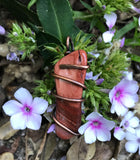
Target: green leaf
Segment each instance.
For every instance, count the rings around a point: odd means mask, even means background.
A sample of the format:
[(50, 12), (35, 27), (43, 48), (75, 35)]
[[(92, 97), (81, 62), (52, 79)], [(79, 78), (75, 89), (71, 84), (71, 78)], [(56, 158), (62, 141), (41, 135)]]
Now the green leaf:
[(19, 22), (23, 22), (28, 23), (28, 22), (38, 25), (40, 25), (39, 19), (38, 19), (37, 15), (33, 12), (27, 9), (25, 6), (18, 2), (14, 0), (0, 0), (0, 4), (1, 4), (11, 12), (16, 18)]
[(38, 0), (30, 0), (30, 2), (28, 4), (27, 8), (30, 9), (32, 5), (33, 6), (37, 1)]
[(63, 43), (67, 42), (66, 41), (67, 36), (71, 36), (71, 37), (79, 32), (79, 30), (74, 24), (72, 17), (72, 11), (69, 4), (68, 0), (38, 0), (37, 3), (37, 12), (41, 23), (45, 32), (50, 34), (57, 38), (58, 39)]
[(91, 11), (92, 11), (92, 7), (88, 4), (81, 0), (80, 1), (84, 7)]
[(37, 45), (43, 57), (45, 62), (48, 66), (52, 64), (52, 60), (53, 62), (56, 56), (56, 53), (49, 51), (46, 49), (45, 50), (45, 45), (56, 44), (54, 45), (59, 45), (62, 43), (55, 37), (54, 37), (51, 35), (50, 34), (39, 31), (38, 33), (36, 30), (37, 34), (36, 32)]
[(140, 56), (133, 54), (128, 54), (128, 55), (131, 59), (133, 61), (140, 62)]
[(130, 23), (124, 26), (124, 27), (117, 31), (114, 37), (114, 39), (121, 39), (119, 38), (123, 37), (124, 33), (125, 34), (137, 26), (135, 22), (134, 21)]

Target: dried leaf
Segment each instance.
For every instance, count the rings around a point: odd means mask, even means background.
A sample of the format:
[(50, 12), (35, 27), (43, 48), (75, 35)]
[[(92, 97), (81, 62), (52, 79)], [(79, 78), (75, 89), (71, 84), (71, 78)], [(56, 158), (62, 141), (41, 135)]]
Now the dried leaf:
[(88, 160), (92, 159), (93, 155), (94, 156), (96, 148), (95, 143), (90, 144), (86, 144), (83, 137), (80, 137), (77, 141), (73, 143), (73, 144), (70, 148), (67, 153), (67, 160)]
[(53, 153), (55, 148), (57, 144), (56, 139), (56, 135), (53, 133), (49, 134), (49, 135), (45, 145), (43, 153), (42, 152), (41, 160), (50, 160), (50, 158), (52, 154)]
[(6, 56), (9, 52), (9, 48), (7, 43), (5, 44), (0, 44), (0, 56), (5, 57), (6, 57)]
[(117, 147), (115, 141), (116, 143), (116, 139), (112, 139), (111, 141), (107, 142), (103, 142), (97, 141), (96, 144), (96, 152), (93, 158), (91, 159), (94, 160), (110, 160), (111, 159), (116, 148)]
[(7, 152), (3, 153), (0, 157), (0, 160), (14, 160), (14, 155), (13, 154), (9, 152)]
[(10, 138), (16, 133), (18, 132), (18, 130), (14, 130), (11, 126), (10, 121), (8, 121), (8, 122), (1, 126), (0, 129), (0, 140), (6, 140)]

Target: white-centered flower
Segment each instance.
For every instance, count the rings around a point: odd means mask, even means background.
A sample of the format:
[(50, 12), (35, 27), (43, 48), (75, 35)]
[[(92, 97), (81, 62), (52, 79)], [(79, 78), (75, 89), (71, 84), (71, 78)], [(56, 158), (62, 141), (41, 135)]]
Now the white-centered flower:
[(96, 112), (93, 112), (87, 116), (86, 120), (88, 120), (88, 122), (81, 126), (78, 130), (80, 134), (84, 134), (84, 138), (86, 143), (90, 144), (96, 141), (97, 138), (100, 141), (110, 141), (111, 137), (110, 129), (111, 131), (114, 128), (115, 124), (113, 121), (110, 121), (106, 119), (100, 114)]
[(19, 101), (14, 100), (10, 100), (3, 105), (2, 107), (4, 111), (7, 115), (11, 116), (10, 120), (12, 128), (15, 129), (25, 129), (26, 127), (34, 130), (38, 130), (40, 128), (41, 124), (42, 118), (40, 114), (43, 114), (47, 108), (48, 106), (48, 102), (45, 100), (41, 98), (37, 97), (33, 99), (32, 96), (28, 90), (24, 88), (20, 88), (15, 92), (14, 97)]
[(135, 133), (128, 132), (126, 133), (126, 137), (127, 143), (126, 141), (125, 147), (126, 151), (132, 153), (136, 153), (138, 149), (139, 156), (140, 154), (140, 128), (137, 128), (135, 132)]
[(118, 83), (109, 93), (110, 102), (112, 103), (111, 109), (111, 113), (115, 113), (116, 112), (118, 116), (124, 116), (128, 110), (128, 108), (130, 108), (134, 107), (136, 102), (138, 102), (138, 97), (137, 92), (139, 88), (138, 83), (135, 81), (134, 80), (122, 79), (121, 82)]
[(128, 132), (135, 133), (135, 129), (139, 126), (139, 120), (135, 115), (134, 117), (134, 113), (131, 111), (129, 111), (124, 117), (121, 122), (120, 125), (120, 127), (115, 127), (114, 132), (114, 137), (119, 140), (121, 140), (125, 138), (126, 132), (126, 131)]
[(120, 124), (120, 127), (122, 127), (126, 130), (130, 132), (135, 133), (135, 128), (139, 126), (139, 121), (138, 117), (134, 116), (134, 113), (131, 111), (129, 111), (124, 117)]

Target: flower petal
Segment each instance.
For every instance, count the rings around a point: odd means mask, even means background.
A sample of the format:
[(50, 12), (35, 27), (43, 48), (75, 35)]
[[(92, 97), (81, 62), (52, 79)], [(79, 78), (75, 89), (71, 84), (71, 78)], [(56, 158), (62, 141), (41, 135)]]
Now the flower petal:
[(134, 107), (135, 103), (135, 101), (138, 102), (135, 100), (138, 100), (138, 95), (137, 94), (133, 95), (125, 93), (125, 95), (120, 98), (121, 103), (125, 106), (129, 108), (130, 108)]
[(13, 115), (10, 119), (11, 125), (13, 129), (22, 129), (22, 130), (26, 128), (26, 119), (27, 117), (22, 114), (22, 112), (18, 113), (17, 113)]
[(103, 36), (103, 39), (105, 43), (111, 42), (114, 35), (114, 32), (110, 31), (105, 31), (107, 32), (104, 32), (102, 36)]
[(39, 130), (41, 125), (42, 117), (40, 115), (32, 113), (32, 115), (28, 116), (28, 119), (26, 123), (27, 128), (29, 128), (33, 130)]
[(138, 150), (138, 143), (135, 142), (137, 141), (129, 141), (125, 144), (125, 148), (127, 152), (134, 153)]
[(116, 87), (114, 87), (109, 93), (109, 98), (111, 103), (113, 103), (113, 99), (116, 93)]
[(94, 128), (93, 130), (91, 126), (87, 128), (85, 132), (84, 137), (86, 143), (91, 144), (95, 142), (96, 140), (96, 134)]
[(104, 127), (105, 128), (109, 130), (112, 130), (115, 126), (115, 122), (113, 121), (108, 120), (104, 118), (103, 118), (102, 122)]
[(23, 107), (21, 106), (23, 105), (18, 102), (14, 100), (10, 100), (6, 102), (2, 107), (4, 111), (7, 115), (11, 116), (16, 113), (21, 112), (20, 107)]
[(129, 132), (134, 133), (135, 133), (135, 129), (134, 128), (129, 126), (129, 127), (124, 128)]
[[(113, 100), (113, 103), (111, 107), (111, 111), (112, 111), (112, 108), (114, 108), (114, 110), (117, 114), (119, 116), (123, 116), (127, 113), (128, 109), (125, 107), (120, 103), (119, 103), (115, 100)], [(112, 113), (113, 112), (111, 112), (111, 113)]]
[(28, 90), (24, 88), (19, 88), (15, 93), (14, 95), (16, 99), (22, 103), (22, 104), (26, 104), (30, 106), (32, 102), (32, 96)]
[(55, 124), (52, 124), (49, 128), (47, 132), (48, 133), (50, 133), (54, 131), (55, 129)]
[(90, 122), (85, 123), (84, 125), (80, 126), (80, 129), (79, 127), (78, 131), (82, 136), (86, 130), (90, 125)]
[(139, 118), (138, 117), (134, 117), (130, 119), (129, 123), (131, 127), (135, 128), (139, 126)]
[(114, 137), (119, 140), (120, 140), (120, 141), (124, 139), (125, 135), (125, 133), (120, 127), (116, 127), (114, 131)]
[(96, 131), (97, 135), (97, 139), (104, 142), (105, 141), (109, 141), (111, 138), (111, 134), (107, 129), (103, 128), (101, 129), (97, 129)]
[(102, 115), (96, 112), (93, 112), (89, 114), (86, 118), (86, 120), (92, 121), (96, 119), (100, 119), (98, 118), (103, 117)]
[(117, 85), (119, 88), (123, 88), (124, 92), (131, 94), (136, 94), (139, 88), (138, 83), (137, 82), (133, 80), (129, 80), (124, 78), (125, 79), (122, 79), (120, 83)]
[(128, 140), (132, 141), (136, 141), (137, 137), (134, 133), (128, 132), (126, 132), (126, 138), (125, 136), (126, 140), (130, 141)]
[(5, 35), (6, 32), (4, 27), (0, 25), (0, 35)]
[(35, 98), (34, 99), (31, 105), (32, 107), (32, 111), (35, 113), (39, 114), (43, 114), (46, 110), (48, 106), (48, 102), (45, 100), (41, 98), (37, 97)]
[(113, 29), (112, 28), (115, 24), (117, 19), (117, 15), (113, 12), (110, 14), (105, 14), (104, 17), (106, 19), (106, 23), (109, 28), (109, 29)]
[(86, 75), (85, 79), (88, 80), (92, 79), (93, 75), (93, 74), (92, 70), (91, 72), (86, 73)]
[(136, 130), (136, 134), (139, 139), (140, 137), (140, 128), (137, 128)]

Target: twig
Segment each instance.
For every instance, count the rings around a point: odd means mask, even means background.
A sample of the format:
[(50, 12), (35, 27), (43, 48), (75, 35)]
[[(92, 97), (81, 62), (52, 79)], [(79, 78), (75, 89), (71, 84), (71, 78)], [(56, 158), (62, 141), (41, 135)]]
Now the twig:
[(48, 124), (47, 130), (46, 130), (41, 144), (36, 156), (35, 160), (39, 160), (39, 157), (43, 150), (45, 145), (47, 134), (48, 128), (51, 126), (49, 125)]
[(27, 145), (28, 133), (28, 129), (26, 129), (25, 144), (25, 154), (26, 158), (25, 156), (26, 160), (28, 160), (27, 148), (28, 146), (27, 147), (28, 143)]

